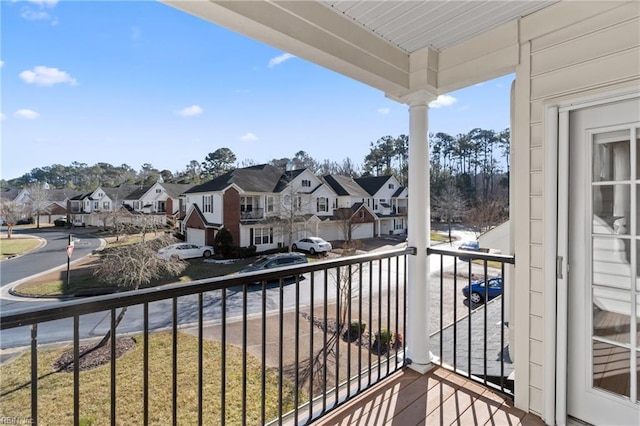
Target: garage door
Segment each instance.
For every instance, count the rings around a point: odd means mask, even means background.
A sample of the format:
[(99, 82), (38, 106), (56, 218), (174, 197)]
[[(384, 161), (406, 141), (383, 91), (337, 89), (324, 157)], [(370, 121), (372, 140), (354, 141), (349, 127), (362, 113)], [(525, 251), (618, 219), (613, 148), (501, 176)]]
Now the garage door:
[(372, 221), (371, 223), (363, 223), (356, 226), (352, 231), (352, 240), (367, 238), (372, 238), (374, 235), (374, 229)]
[(205, 245), (205, 230), (192, 228), (187, 228), (187, 242), (198, 245)]

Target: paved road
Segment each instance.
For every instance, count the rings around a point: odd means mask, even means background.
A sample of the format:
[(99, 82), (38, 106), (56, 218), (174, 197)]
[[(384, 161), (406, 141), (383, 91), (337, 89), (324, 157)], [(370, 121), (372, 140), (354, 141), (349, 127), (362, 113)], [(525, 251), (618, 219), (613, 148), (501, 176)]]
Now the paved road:
[(50, 228), (41, 230), (33, 229), (18, 230), (13, 233), (20, 235), (31, 235), (47, 241), (45, 245), (27, 254), (15, 258), (0, 262), (0, 311), (4, 313), (17, 309), (39, 306), (59, 300), (53, 299), (38, 300), (30, 299), (26, 300), (9, 296), (7, 290), (21, 280), (58, 267), (63, 267), (67, 262), (66, 248), (69, 240), (69, 233), (74, 237), (75, 245), (71, 261), (79, 260), (101, 246), (101, 240), (83, 230), (69, 230)]
[[(72, 336), (72, 319), (66, 319), (38, 325), (39, 343), (48, 343), (71, 340)], [(81, 317), (80, 326), (80, 338), (99, 337), (105, 334), (110, 325), (110, 312), (99, 312)], [(150, 329), (160, 329), (172, 326), (172, 300), (153, 302), (149, 307)], [(3, 331), (0, 337), (0, 348), (4, 349), (28, 345), (30, 340), (29, 330), (24, 328)], [(181, 297), (178, 301), (179, 324), (192, 324), (197, 321), (197, 296)], [(331, 300), (336, 298), (335, 274), (328, 275), (327, 295), (324, 294), (324, 272), (316, 272), (315, 279), (314, 303), (322, 303), (326, 297)], [(204, 296), (204, 321), (213, 321), (221, 319), (221, 292), (208, 292)], [(118, 328), (118, 333), (135, 332), (142, 330), (142, 306), (132, 306)], [(242, 303), (243, 297), (241, 288), (227, 290), (227, 319), (242, 315)], [(262, 294), (259, 286), (250, 289), (247, 299), (247, 313), (252, 314), (260, 313), (262, 308)], [(279, 293), (277, 285), (270, 285), (267, 291), (266, 302), (267, 312), (279, 309)], [(308, 274), (305, 280), (301, 282), (299, 297), (302, 305), (311, 304), (310, 297), (311, 278)], [(284, 310), (295, 306), (295, 285), (290, 284), (285, 287), (283, 298)], [(383, 261), (381, 277), (387, 277), (387, 271), (391, 269), (390, 276), (395, 277), (395, 261), (389, 265)], [(432, 273), (440, 269), (440, 258), (435, 256), (430, 259)], [(36, 306), (48, 302), (13, 302), (19, 304), (19, 308)], [(377, 262), (372, 264), (374, 278), (379, 275), (379, 266)], [(368, 266), (364, 267), (363, 276), (368, 277)], [(365, 287), (361, 296), (368, 297), (368, 291)], [(445, 258), (445, 268), (453, 261)], [(398, 276), (402, 283), (402, 272), (398, 271)], [(379, 290), (374, 285), (373, 295)], [(397, 245), (397, 242), (390, 241), (390, 245)], [(14, 308), (18, 305), (8, 305)]]

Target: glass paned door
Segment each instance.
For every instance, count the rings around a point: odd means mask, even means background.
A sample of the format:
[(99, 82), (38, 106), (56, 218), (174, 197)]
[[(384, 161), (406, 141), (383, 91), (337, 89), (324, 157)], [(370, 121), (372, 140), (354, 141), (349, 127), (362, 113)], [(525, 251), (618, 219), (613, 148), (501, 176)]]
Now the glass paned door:
[(638, 128), (626, 127), (586, 132), (591, 141), (592, 172), (591, 177), (591, 213), (588, 217), (592, 217), (590, 246), (591, 260), (591, 304), (592, 308), (591, 323), (591, 383), (593, 387), (629, 399), (633, 402), (638, 401), (638, 311), (639, 259), (639, 210), (637, 204), (640, 188), (638, 156)]

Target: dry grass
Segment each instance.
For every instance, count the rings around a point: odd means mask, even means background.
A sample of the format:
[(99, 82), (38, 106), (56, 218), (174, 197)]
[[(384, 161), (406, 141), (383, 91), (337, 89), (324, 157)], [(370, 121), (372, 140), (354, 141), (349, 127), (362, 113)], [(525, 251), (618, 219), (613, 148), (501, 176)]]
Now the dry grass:
[(0, 239), (0, 258), (2, 258), (19, 255), (36, 247), (39, 245), (39, 240), (32, 238), (18, 238), (14, 237), (10, 239), (6, 238)]
[[(73, 374), (54, 372), (52, 366), (56, 360), (67, 348), (42, 351), (38, 354), (38, 409), (39, 415), (38, 424), (45, 425), (73, 424)], [(171, 333), (159, 333), (149, 335), (149, 424), (170, 424), (172, 417), (172, 346)], [(136, 347), (116, 361), (116, 425), (143, 424), (143, 343), (140, 335)], [(196, 424), (198, 409), (197, 403), (198, 363), (197, 338), (186, 334), (178, 333), (177, 401), (178, 424)], [(0, 418), (30, 418), (30, 355), (26, 353), (12, 362), (0, 367), (1, 391)], [(81, 424), (92, 425), (110, 424), (110, 363), (96, 369), (80, 373), (80, 412)], [(209, 425), (220, 424), (221, 402), (221, 343), (214, 341), (204, 341), (203, 348), (203, 423)], [(239, 348), (227, 345), (225, 396), (226, 424), (242, 424), (242, 354)], [(247, 355), (247, 424), (260, 424), (261, 376), (262, 368), (258, 360)], [(268, 370), (266, 376), (265, 406), (268, 420), (275, 418), (278, 413), (278, 377), (276, 372)], [(293, 409), (294, 387), (290, 382), (283, 382), (283, 412)]]

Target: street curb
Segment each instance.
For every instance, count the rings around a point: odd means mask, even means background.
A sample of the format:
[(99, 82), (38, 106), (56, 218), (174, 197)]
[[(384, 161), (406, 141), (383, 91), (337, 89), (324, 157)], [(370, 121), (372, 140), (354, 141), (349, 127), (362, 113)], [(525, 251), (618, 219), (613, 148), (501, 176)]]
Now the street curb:
[(29, 239), (35, 239), (39, 240), (39, 244), (35, 247), (27, 251), (14, 256), (8, 257), (7, 258), (2, 260), (2, 261), (6, 261), (19, 258), (31, 252), (41, 248), (47, 245), (47, 240), (40, 237), (30, 235), (26, 234), (18, 234), (21, 236), (18, 238), (14, 238), (16, 239), (20, 239), (24, 238)]

